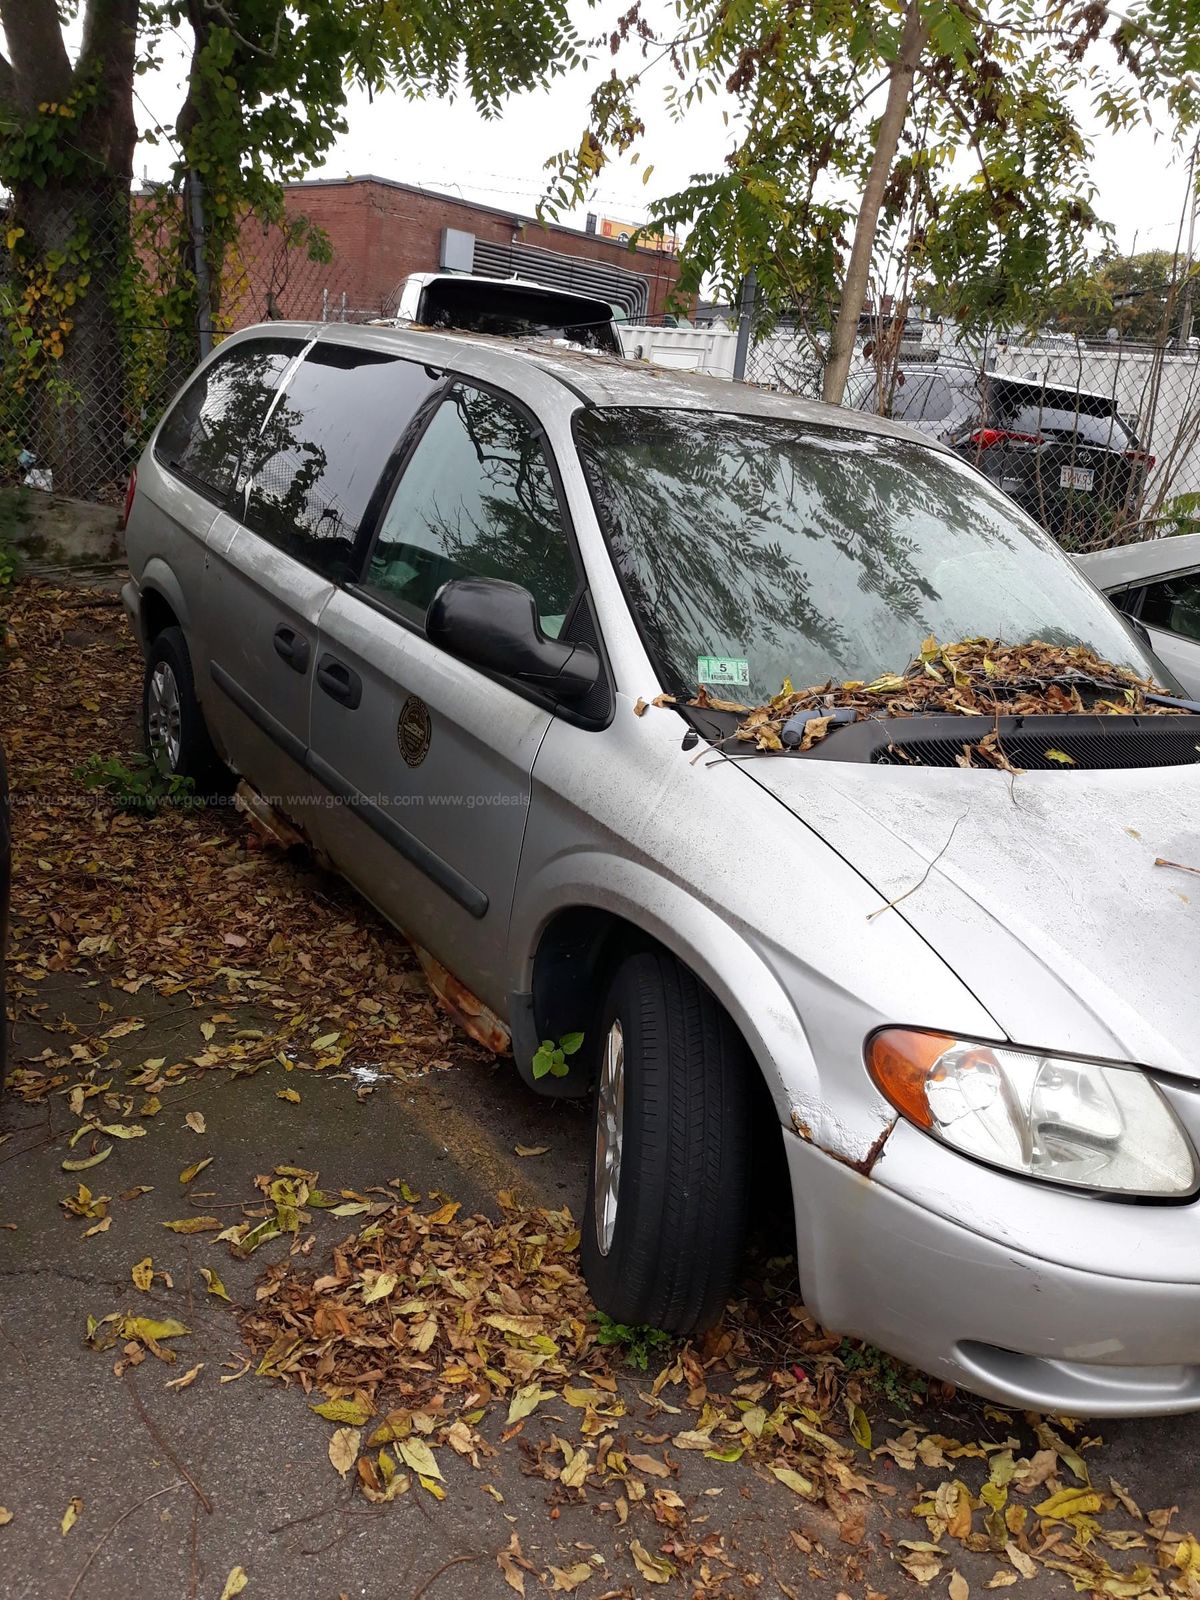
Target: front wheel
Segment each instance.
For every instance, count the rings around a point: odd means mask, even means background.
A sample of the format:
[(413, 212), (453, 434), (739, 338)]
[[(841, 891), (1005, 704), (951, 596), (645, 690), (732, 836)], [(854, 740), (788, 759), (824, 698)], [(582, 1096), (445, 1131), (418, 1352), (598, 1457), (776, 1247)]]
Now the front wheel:
[(210, 795), (219, 792), (228, 775), (212, 745), (196, 695), (190, 657), (182, 631), (177, 627), (167, 627), (153, 639), (147, 655), (143, 695), (143, 729), (146, 751), (163, 776), (190, 778), (199, 794)]
[(696, 976), (666, 952), (649, 950), (627, 957), (615, 973), (601, 1016), (600, 1051), (594, 1096), (594, 1137), (582, 1246), (584, 1274), (597, 1307), (619, 1323), (648, 1325), (686, 1336), (719, 1318), (738, 1269), (748, 1210), (748, 1141), (752, 1060), (732, 1021)]

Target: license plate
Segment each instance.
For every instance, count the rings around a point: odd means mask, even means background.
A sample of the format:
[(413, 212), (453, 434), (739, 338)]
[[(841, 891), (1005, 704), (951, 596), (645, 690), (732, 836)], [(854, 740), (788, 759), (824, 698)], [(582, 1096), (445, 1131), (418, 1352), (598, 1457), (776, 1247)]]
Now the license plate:
[(1065, 466), (1060, 469), (1060, 484), (1061, 488), (1089, 491), (1094, 488), (1095, 469)]

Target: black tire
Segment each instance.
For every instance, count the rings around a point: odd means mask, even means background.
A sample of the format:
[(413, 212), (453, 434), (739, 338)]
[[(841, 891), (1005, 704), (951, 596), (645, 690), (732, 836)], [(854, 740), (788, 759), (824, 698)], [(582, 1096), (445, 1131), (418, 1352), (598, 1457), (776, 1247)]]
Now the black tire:
[(620, 1024), (624, 1056), (622, 1133), (615, 1216), (607, 1252), (601, 1246), (596, 1177), (600, 1138), (593, 1136), (582, 1244), (583, 1271), (597, 1307), (619, 1323), (648, 1325), (684, 1336), (706, 1327), (720, 1318), (739, 1266), (748, 1210), (750, 1093), (755, 1065), (731, 1020), (695, 975), (664, 951), (648, 950), (627, 957), (616, 970), (600, 1019), (593, 1111), (594, 1136), (599, 1130), (605, 1054), (614, 1023)]
[[(196, 694), (189, 652), (182, 631), (175, 625), (159, 633), (150, 644), (146, 659), (142, 703), (143, 738), (147, 753), (164, 774), (191, 778), (198, 795), (206, 797), (223, 792), (228, 786), (229, 774), (213, 747)], [(178, 753), (173, 756), (164, 741), (152, 727), (152, 686), (161, 667), (173, 678), (178, 698)]]

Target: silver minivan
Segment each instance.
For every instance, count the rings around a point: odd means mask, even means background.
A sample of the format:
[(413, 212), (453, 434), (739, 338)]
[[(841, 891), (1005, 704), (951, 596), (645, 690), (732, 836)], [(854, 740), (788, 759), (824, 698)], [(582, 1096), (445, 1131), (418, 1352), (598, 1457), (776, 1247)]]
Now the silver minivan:
[(736, 1280), (753, 1176), (786, 1157), (805, 1303), (828, 1325), (1001, 1402), (1073, 1413), (1152, 1413), (1200, 1408), (1200, 892), (1178, 865), (1200, 866), (1200, 717), (1056, 717), (1053, 738), (997, 713), (1024, 772), (961, 766), (961, 737), (913, 719), (842, 727), (811, 749), (764, 752), (732, 739), (738, 713), (781, 688), (902, 671), (928, 636), (1078, 644), (1175, 689), (1139, 634), (1003, 493), (948, 450), (887, 420), (547, 345), (376, 328), (274, 324), (227, 338), (173, 404), (141, 459), (129, 514), (126, 603), (146, 656), (145, 735), (159, 763), (207, 788), (237, 775), (413, 941), (436, 989), (464, 1022), (541, 1091), (592, 1096), (595, 1135), (582, 1224), (584, 1269), (597, 1304), (617, 1320), (687, 1333), (715, 1320)]

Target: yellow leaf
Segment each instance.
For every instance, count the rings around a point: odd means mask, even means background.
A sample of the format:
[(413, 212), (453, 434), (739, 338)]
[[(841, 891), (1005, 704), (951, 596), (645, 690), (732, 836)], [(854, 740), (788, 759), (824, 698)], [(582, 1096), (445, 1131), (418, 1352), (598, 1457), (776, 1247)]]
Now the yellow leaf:
[(276, 1092), (276, 1098), (287, 1101), (291, 1103), (301, 1103), (301, 1096), (299, 1092), (290, 1088), (285, 1088)]
[(638, 1571), (649, 1582), (657, 1584), (666, 1584), (675, 1575), (676, 1569), (670, 1561), (660, 1555), (653, 1555), (645, 1549), (639, 1540), (633, 1539), (630, 1545), (630, 1551)]
[(1037, 1565), (1030, 1555), (1023, 1551), (1014, 1542), (1010, 1541), (1005, 1544), (1005, 1552), (1013, 1566), (1022, 1577), (1029, 1578), (1036, 1576), (1037, 1570)]
[(799, 1495), (810, 1498), (814, 1496), (816, 1492), (814, 1483), (793, 1469), (786, 1466), (772, 1465), (770, 1471), (779, 1481)]
[(546, 1146), (527, 1146), (518, 1144), (514, 1147), (516, 1155), (527, 1158), (539, 1156), (548, 1152), (550, 1147)]
[(248, 1582), (248, 1577), (243, 1568), (239, 1565), (232, 1568), (227, 1578), (219, 1600), (231, 1600), (245, 1589)]
[(551, 1565), (549, 1569), (553, 1582), (553, 1591), (571, 1593), (595, 1571), (587, 1561), (581, 1561), (568, 1568), (562, 1568)]
[(191, 1332), (190, 1328), (173, 1318), (159, 1319), (126, 1315), (122, 1321), (122, 1337), (159, 1341), (164, 1339), (184, 1336)]
[(181, 1390), (190, 1386), (195, 1381), (205, 1364), (201, 1362), (192, 1367), (184, 1374), (178, 1378), (166, 1382), (165, 1387), (172, 1389), (177, 1389)]
[(64, 1537), (71, 1530), (83, 1508), (84, 1501), (77, 1495), (70, 1500), (61, 1520), (61, 1532)]
[(339, 1032), (334, 1032), (323, 1035), (312, 1042), (312, 1050), (317, 1051), (327, 1049), (336, 1044), (340, 1037)]
[(398, 1281), (396, 1273), (384, 1272), (377, 1274), (370, 1283), (364, 1283), (363, 1301), (364, 1305), (372, 1304), (387, 1297), (396, 1287)]
[(138, 1126), (118, 1124), (102, 1125), (98, 1125), (98, 1131), (115, 1138), (122, 1140), (128, 1140), (145, 1136), (147, 1131), (144, 1127)]
[(993, 1574), (986, 1587), (992, 1589), (1010, 1586), (1018, 1581), (1016, 1572), (1007, 1568), (1000, 1568)]
[(539, 1383), (535, 1382), (515, 1391), (511, 1399), (506, 1422), (511, 1424), (531, 1414), (544, 1399), (552, 1398), (551, 1392), (542, 1390)]
[(366, 1401), (357, 1397), (330, 1400), (319, 1404), (310, 1405), (311, 1410), (328, 1421), (357, 1426), (364, 1424), (373, 1413), (371, 1408)]
[(1075, 758), (1061, 750), (1053, 747), (1047, 749), (1044, 753), (1047, 758), (1059, 764), (1068, 765), (1075, 765)]
[(13, 1519), (13, 1513), (5, 1507), (0, 1506), (0, 1526), (8, 1525)]
[(846, 1402), (850, 1426), (852, 1436), (862, 1449), (870, 1451), (872, 1443), (872, 1433), (869, 1420), (861, 1406), (848, 1398)]
[(215, 1159), (209, 1156), (185, 1168), (179, 1175), (179, 1181), (183, 1186), (189, 1183)]
[(197, 1111), (190, 1111), (185, 1115), (184, 1122), (195, 1133), (203, 1135), (206, 1131), (206, 1124), (204, 1114)]
[(969, 1600), (970, 1590), (967, 1580), (958, 1572), (954, 1571), (951, 1575), (948, 1586), (948, 1594), (949, 1600)]
[(428, 1215), (425, 1219), (428, 1223), (441, 1225), (450, 1222), (461, 1208), (461, 1202), (454, 1201), (445, 1204), (434, 1212)]
[(421, 1478), (441, 1479), (442, 1475), (431, 1450), (424, 1440), (411, 1436), (398, 1442), (397, 1451), (406, 1464)]
[(1073, 1488), (1060, 1491), (1034, 1507), (1036, 1515), (1051, 1520), (1065, 1520), (1098, 1512), (1103, 1504), (1101, 1495), (1093, 1490), (1082, 1488)]
[(357, 1459), (361, 1438), (361, 1429), (342, 1426), (336, 1430), (331, 1439), (328, 1448), (330, 1462), (341, 1476), (345, 1478)]
[(153, 1277), (152, 1257), (147, 1256), (133, 1266), (131, 1270), (131, 1277), (134, 1284), (139, 1290), (146, 1291), (150, 1289)]
[(61, 1170), (72, 1172), (81, 1171), (98, 1165), (105, 1160), (111, 1154), (114, 1147), (110, 1144), (97, 1154), (85, 1158), (69, 1159), (62, 1160)]
[(230, 1302), (230, 1297), (219, 1275), (214, 1269), (207, 1267), (201, 1267), (199, 1271), (205, 1282), (209, 1293)]
[(567, 1460), (559, 1475), (560, 1482), (567, 1488), (581, 1488), (587, 1477), (591, 1466), (585, 1447), (572, 1451), (570, 1446), (564, 1446)]
[(182, 1234), (192, 1234), (221, 1228), (220, 1220), (214, 1217), (201, 1215), (165, 1222), (160, 1225), (167, 1229)]

